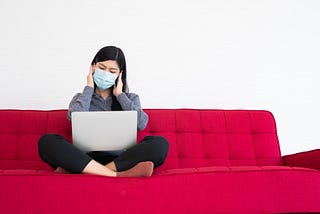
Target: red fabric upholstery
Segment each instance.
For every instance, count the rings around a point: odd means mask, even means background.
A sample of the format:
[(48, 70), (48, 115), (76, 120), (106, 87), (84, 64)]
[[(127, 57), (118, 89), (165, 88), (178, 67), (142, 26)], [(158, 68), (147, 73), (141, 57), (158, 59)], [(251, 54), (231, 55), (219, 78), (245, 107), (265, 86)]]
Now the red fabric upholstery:
[(89, 175), (57, 174), (40, 159), (37, 152), (37, 141), (43, 133), (60, 133), (71, 141), (71, 124), (67, 119), (66, 110), (43, 111), (29, 110), (0, 110), (0, 189), (1, 213), (147, 213), (276, 213), (299, 212), (320, 212), (320, 187), (319, 150), (294, 155), (281, 157), (275, 122), (271, 113), (267, 111), (241, 110), (206, 110), (184, 109), (145, 109), (149, 116), (149, 123), (145, 130), (138, 132), (138, 141), (147, 135), (162, 135), (169, 141), (170, 147), (168, 157), (164, 165), (157, 169), (150, 178), (114, 178)]
[(317, 150), (308, 151), (290, 155), (287, 155), (283, 157), (285, 164), (286, 165), (290, 166), (305, 167), (309, 168), (314, 169), (320, 170), (320, 149), (315, 149)]
[(182, 109), (178, 110), (146, 110), (150, 118), (149, 124), (145, 130), (139, 134), (140, 139), (146, 135), (160, 135), (166, 137), (170, 143), (170, 149), (168, 159), (161, 169), (212, 166), (240, 166), (283, 165), (276, 130), (274, 119), (271, 113), (266, 111), (248, 111), (198, 110)]
[(66, 110), (43, 111), (31, 110), (0, 110), (0, 168), (5, 169), (51, 169), (48, 165), (42, 162), (38, 154), (37, 143), (40, 136), (47, 133), (58, 133), (64, 136), (71, 141), (71, 124), (67, 119)]

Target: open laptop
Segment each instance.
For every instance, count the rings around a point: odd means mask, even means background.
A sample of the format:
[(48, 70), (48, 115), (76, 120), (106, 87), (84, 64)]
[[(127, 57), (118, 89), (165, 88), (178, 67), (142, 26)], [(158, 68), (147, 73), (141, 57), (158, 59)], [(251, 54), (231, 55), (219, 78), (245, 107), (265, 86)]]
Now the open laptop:
[(136, 144), (137, 130), (137, 111), (92, 111), (90, 112), (72, 112), (71, 119), (72, 117), (72, 135), (73, 143), (76, 147), (85, 152), (92, 151), (113, 151), (124, 150)]

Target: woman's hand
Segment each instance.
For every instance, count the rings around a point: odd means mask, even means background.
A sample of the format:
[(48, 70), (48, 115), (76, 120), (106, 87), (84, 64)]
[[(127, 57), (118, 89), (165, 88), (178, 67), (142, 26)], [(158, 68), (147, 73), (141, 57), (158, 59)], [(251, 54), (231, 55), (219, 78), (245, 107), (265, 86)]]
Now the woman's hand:
[(89, 74), (87, 76), (87, 86), (89, 86), (93, 88), (94, 88), (94, 83), (93, 79), (94, 67), (95, 69), (94, 65), (91, 65), (90, 67)]
[(122, 77), (122, 72), (120, 72), (117, 82), (114, 86), (113, 90), (113, 94), (116, 96), (117, 96), (122, 93), (123, 86)]

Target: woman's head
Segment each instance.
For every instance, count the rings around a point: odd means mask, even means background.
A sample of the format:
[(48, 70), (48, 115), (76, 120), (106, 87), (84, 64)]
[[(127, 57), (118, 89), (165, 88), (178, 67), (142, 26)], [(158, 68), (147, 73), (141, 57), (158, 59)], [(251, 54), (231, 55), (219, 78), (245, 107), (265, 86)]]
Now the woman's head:
[(122, 91), (124, 92), (128, 92), (127, 80), (126, 63), (125, 57), (121, 49), (114, 46), (107, 46), (100, 49), (95, 56), (91, 64), (100, 69), (114, 74), (118, 76), (119, 76), (120, 72), (122, 72), (122, 77), (123, 87)]

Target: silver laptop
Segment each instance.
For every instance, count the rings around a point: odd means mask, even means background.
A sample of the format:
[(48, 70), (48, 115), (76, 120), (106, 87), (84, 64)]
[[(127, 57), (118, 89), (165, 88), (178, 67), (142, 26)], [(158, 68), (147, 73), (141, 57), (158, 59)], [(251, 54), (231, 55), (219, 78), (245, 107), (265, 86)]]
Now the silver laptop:
[(72, 118), (72, 135), (73, 143), (76, 147), (85, 152), (92, 151), (111, 151), (124, 150), (136, 144), (137, 130), (137, 111), (92, 111), (90, 112), (73, 112), (71, 116)]

